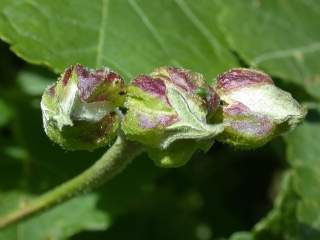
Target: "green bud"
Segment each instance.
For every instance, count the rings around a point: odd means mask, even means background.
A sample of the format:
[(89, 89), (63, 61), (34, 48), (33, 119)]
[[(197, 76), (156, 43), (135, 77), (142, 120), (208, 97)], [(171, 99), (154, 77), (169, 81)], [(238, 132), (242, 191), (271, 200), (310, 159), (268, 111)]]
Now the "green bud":
[[(223, 124), (212, 125), (206, 124), (218, 107), (219, 99), (215, 92), (203, 79), (202, 75), (181, 68), (163, 67), (156, 70), (149, 75), (142, 75), (133, 80), (131, 85), (128, 89), (128, 93), (125, 106), (128, 110), (122, 124), (122, 129), (126, 135), (130, 140), (137, 141), (145, 145), (154, 149), (150, 155), (154, 160), (158, 155), (157, 162), (160, 166), (162, 157), (154, 152), (166, 149), (171, 152), (182, 148), (176, 145), (182, 140), (192, 139), (198, 141), (212, 138), (223, 131)], [(165, 162), (171, 164), (166, 164), (166, 167), (175, 166), (175, 160), (168, 161), (168, 155)], [(169, 149), (170, 145), (174, 143), (176, 144)], [(173, 156), (178, 154), (169, 154)]]
[(58, 82), (48, 87), (45, 91), (42, 98), (41, 105), (43, 117), (43, 122), (45, 131), (51, 140), (55, 142), (65, 149), (70, 150), (93, 150), (99, 147), (105, 146), (113, 140), (117, 133), (120, 123), (119, 117), (116, 113), (118, 107), (123, 105), (125, 97), (125, 88), (123, 79), (116, 73), (106, 68), (94, 70), (85, 68), (81, 65), (77, 64), (66, 69), (59, 79)]
[(170, 145), (167, 149), (163, 150), (155, 148), (148, 148), (148, 154), (151, 159), (154, 160), (155, 164), (160, 167), (171, 168), (181, 167), (187, 163), (196, 151), (201, 151), (206, 152), (210, 149), (214, 142), (209, 140), (201, 140), (187, 139), (183, 139), (175, 142)]
[(228, 143), (240, 148), (255, 148), (263, 145), (273, 138), (296, 127), (304, 118), (306, 114), (306, 110), (292, 97), (290, 93), (284, 91), (275, 86), (271, 78), (263, 72), (250, 69), (240, 68), (236, 68), (224, 73), (218, 77), (216, 86), (215, 88), (221, 99), (223, 105), (217, 116), (226, 126), (224, 132), (218, 136), (218, 140)]

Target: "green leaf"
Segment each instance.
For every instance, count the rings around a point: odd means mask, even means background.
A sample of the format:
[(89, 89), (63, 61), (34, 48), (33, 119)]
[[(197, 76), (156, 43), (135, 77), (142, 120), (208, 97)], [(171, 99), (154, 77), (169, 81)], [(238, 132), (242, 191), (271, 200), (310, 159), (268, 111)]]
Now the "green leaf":
[[(0, 41), (0, 63), (1, 83), (1, 88), (2, 92), (7, 86), (6, 85), (11, 82), (14, 77), (15, 70), (13, 66), (13, 63), (15, 59), (15, 57), (9, 50), (4, 42)], [(0, 14), (0, 19), (1, 19), (1, 15)]]
[[(31, 239), (36, 240), (49, 239), (56, 240), (65, 239), (82, 230), (104, 230), (109, 224), (109, 220), (106, 214), (96, 208), (98, 198), (97, 194), (89, 194), (84, 196), (76, 198), (66, 203), (60, 205), (54, 209), (46, 212), (36, 217), (19, 224), (17, 226), (6, 229), (0, 233), (0, 240), (6, 240), (10, 239), (15, 240), (27, 240)], [(1, 209), (12, 210), (16, 208), (20, 204), (26, 204), (27, 195), (15, 192), (1, 193)], [(5, 205), (13, 205), (13, 209)], [(12, 203), (16, 203), (15, 207)]]
[(1, 98), (0, 101), (0, 128), (6, 125), (7, 124), (8, 124), (11, 119), (13, 115), (12, 107), (11, 109)]
[(293, 191), (292, 184), (292, 176), (291, 172), (285, 172), (282, 177), (282, 179), (279, 192), (273, 208), (268, 214), (268, 215), (258, 222), (254, 228), (253, 233), (256, 239), (260, 240), (275, 239), (291, 239), (289, 240), (307, 239), (305, 233), (307, 231), (303, 231), (304, 227), (298, 222), (296, 215), (296, 210), (299, 199), (298, 195)]
[(11, 44), (11, 48), (20, 56), (29, 62), (48, 65), (57, 71), (61, 71), (67, 66), (78, 62), (91, 67), (109, 66), (129, 78), (144, 72), (149, 72), (156, 67), (163, 65), (170, 65), (181, 66), (199, 71), (211, 78), (220, 72), (238, 64), (233, 55), (227, 50), (224, 38), (216, 26), (215, 16), (218, 10), (214, 1), (201, 1), (197, 4), (190, 0), (168, 0), (160, 1), (138, 0), (100, 0), (93, 2), (85, 0), (73, 0), (66, 2), (62, 0), (53, 1), (49, 0), (28, 0), (11, 1), (5, 0), (0, 2), (0, 37)]
[(282, 1), (275, 0), (263, 1), (250, 0), (246, 1), (230, 0), (219, 0), (222, 10), (220, 17), (220, 23), (223, 31), (231, 48), (235, 50), (250, 66), (264, 69), (268, 73), (303, 87), (312, 95), (320, 99), (320, 33), (319, 29), (320, 7), (320, 2), (317, 0), (310, 0), (302, 1), (298, 0)]
[(299, 221), (314, 228), (319, 231), (319, 239), (320, 237), (320, 194), (319, 190), (320, 182), (320, 150), (319, 146), (320, 138), (320, 122), (314, 123), (306, 123), (287, 138), (288, 144), (288, 158), (290, 163), (294, 169), (293, 176), (293, 186), (296, 193), (300, 196), (301, 200), (298, 205), (297, 213), (297, 217)]
[(231, 240), (254, 240), (253, 236), (252, 235), (252, 234), (245, 232), (239, 232), (234, 234), (233, 234), (230, 239)]

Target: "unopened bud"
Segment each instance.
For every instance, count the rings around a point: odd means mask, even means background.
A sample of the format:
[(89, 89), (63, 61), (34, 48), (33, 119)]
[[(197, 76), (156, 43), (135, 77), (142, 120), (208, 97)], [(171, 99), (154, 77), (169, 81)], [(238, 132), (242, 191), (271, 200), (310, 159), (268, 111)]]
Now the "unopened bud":
[(219, 99), (215, 92), (203, 79), (202, 75), (181, 68), (163, 67), (156, 70), (149, 75), (141, 75), (132, 81), (132, 85), (128, 90), (126, 105), (128, 109), (121, 128), (129, 139), (143, 143), (143, 144), (156, 149), (166, 149), (174, 142), (184, 139), (192, 139), (196, 140), (210, 139), (223, 131), (223, 124), (211, 125), (207, 124), (208, 119), (211, 117), (218, 107)]
[(221, 98), (222, 106), (219, 116), (220, 120), (225, 124), (225, 129), (223, 133), (219, 135), (218, 139), (225, 142), (240, 148), (255, 148), (264, 144), (274, 137), (292, 129), (303, 120), (306, 114), (306, 110), (292, 97), (290, 93), (286, 92), (275, 86), (271, 78), (263, 72), (251, 69), (237, 68), (224, 73), (218, 77), (215, 89)]
[(64, 148), (70, 150), (92, 150), (99, 147), (105, 146), (113, 140), (117, 132), (120, 122), (119, 116), (116, 113), (118, 107), (123, 105), (125, 96), (125, 92), (123, 79), (116, 73), (106, 68), (102, 69), (93, 70), (85, 68), (81, 65), (77, 64), (66, 69), (59, 79), (57, 83), (48, 87), (45, 91), (42, 98), (41, 105), (43, 116), (43, 120), (45, 131), (51, 140), (57, 143)]

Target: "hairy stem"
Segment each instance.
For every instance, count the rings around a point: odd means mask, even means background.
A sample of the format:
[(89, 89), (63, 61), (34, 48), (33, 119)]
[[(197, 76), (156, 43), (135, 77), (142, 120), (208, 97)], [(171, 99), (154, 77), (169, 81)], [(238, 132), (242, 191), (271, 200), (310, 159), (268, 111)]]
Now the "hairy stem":
[(48, 192), (36, 199), (26, 206), (13, 212), (2, 218), (0, 218), (0, 230), (10, 225), (26, 219), (38, 213), (51, 208), (59, 204), (80, 194), (90, 191), (111, 179), (125, 168), (130, 161), (143, 151), (142, 147), (132, 142), (127, 141), (121, 137), (118, 138), (112, 147), (92, 166), (79, 175)]

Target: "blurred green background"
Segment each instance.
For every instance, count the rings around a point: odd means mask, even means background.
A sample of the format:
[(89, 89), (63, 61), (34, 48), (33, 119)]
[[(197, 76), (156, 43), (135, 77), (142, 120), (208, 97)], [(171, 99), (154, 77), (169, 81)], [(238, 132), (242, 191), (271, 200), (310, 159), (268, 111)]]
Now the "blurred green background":
[(203, 73), (208, 82), (213, 82), (217, 74), (236, 66), (259, 68), (272, 75), (277, 85), (292, 93), (294, 97), (307, 106), (309, 111), (306, 121), (293, 132), (271, 142), (262, 148), (252, 151), (240, 151), (217, 142), (207, 154), (197, 153), (187, 165), (178, 169), (159, 169), (144, 155), (135, 160), (123, 173), (107, 185), (92, 193), (79, 197), (36, 217), (0, 232), (0, 240), (25, 240), (146, 239), (206, 240), (217, 239), (248, 240), (320, 240), (320, 234), (320, 18), (320, 2), (316, 0), (113, 0), (56, 0), (0, 0), (0, 103), (0, 216), (25, 204), (34, 197), (78, 174), (92, 164), (106, 149), (91, 152), (66, 152), (48, 140), (43, 130), (39, 103), (43, 89), (57, 78), (58, 74), (67, 66), (78, 62), (91, 67), (108, 66), (121, 73), (129, 82), (136, 74), (151, 72), (153, 68), (165, 65), (182, 66)]

